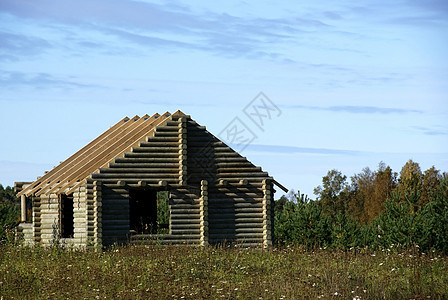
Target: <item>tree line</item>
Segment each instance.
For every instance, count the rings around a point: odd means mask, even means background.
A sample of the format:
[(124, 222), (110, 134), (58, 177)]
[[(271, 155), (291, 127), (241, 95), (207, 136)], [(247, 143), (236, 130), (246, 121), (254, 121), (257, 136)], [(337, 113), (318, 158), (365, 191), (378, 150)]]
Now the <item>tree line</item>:
[[(448, 254), (448, 174), (432, 167), (422, 173), (418, 163), (409, 160), (398, 174), (381, 162), (376, 170), (365, 169), (349, 178), (337, 170), (330, 170), (322, 179), (322, 184), (314, 189), (315, 201), (303, 194), (292, 192), (276, 201), (274, 207), (274, 235), (277, 243), (302, 245), (309, 248), (325, 246), (342, 248), (357, 247), (383, 248), (398, 247), (418, 247), (424, 250), (434, 249)], [(20, 221), (20, 205), (13, 188), (0, 186), (0, 241), (11, 237), (12, 230)], [(168, 205), (160, 205), (160, 220), (168, 218)]]
[(5, 189), (0, 183), (0, 241), (7, 239), (7, 234), (10, 233), (9, 236), (11, 239), (13, 232), (13, 228), (19, 223), (20, 219), (20, 204), (18, 199), (13, 188), (8, 186)]
[(434, 166), (423, 172), (417, 162), (410, 160), (402, 167), (399, 175), (381, 161), (376, 171), (365, 168), (359, 173), (354, 175), (349, 179), (338, 170), (330, 170), (322, 179), (322, 184), (314, 189), (316, 199), (312, 200), (305, 195), (292, 192), (275, 202), (275, 234), (278, 244), (301, 244), (307, 247), (325, 246), (346, 248), (353, 247), (418, 247), (425, 250), (433, 249), (448, 253), (448, 174), (437, 170)]

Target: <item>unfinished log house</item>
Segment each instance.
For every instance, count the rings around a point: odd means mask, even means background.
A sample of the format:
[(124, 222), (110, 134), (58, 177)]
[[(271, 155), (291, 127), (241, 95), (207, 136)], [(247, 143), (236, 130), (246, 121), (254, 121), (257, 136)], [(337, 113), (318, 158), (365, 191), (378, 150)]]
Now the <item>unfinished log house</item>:
[[(56, 244), (99, 248), (118, 243), (141, 243), (156, 240), (161, 243), (200, 245), (231, 243), (243, 246), (268, 247), (272, 244), (273, 232), (273, 185), (283, 187), (259, 167), (255, 166), (185, 114), (178, 111), (173, 114), (167, 113), (124, 118), (73, 155), (32, 183), (16, 182), (16, 190), (22, 201), (22, 222), (18, 227), (27, 244), (39, 244), (47, 246)], [(168, 194), (167, 215), (164, 225), (158, 219), (159, 199), (164, 192)], [(164, 234), (159, 233), (160, 228), (165, 229)]]

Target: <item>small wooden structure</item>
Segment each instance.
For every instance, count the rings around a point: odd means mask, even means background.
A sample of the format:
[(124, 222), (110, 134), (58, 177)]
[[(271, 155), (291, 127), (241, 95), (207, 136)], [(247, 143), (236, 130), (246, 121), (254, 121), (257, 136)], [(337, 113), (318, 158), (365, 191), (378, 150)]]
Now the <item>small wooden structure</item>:
[[(231, 242), (243, 246), (269, 247), (272, 243), (273, 225), (273, 184), (285, 189), (259, 167), (255, 166), (185, 114), (178, 111), (173, 114), (168, 113), (124, 118), (73, 155), (32, 183), (16, 182), (16, 190), (22, 201), (22, 223), (18, 226), (27, 244), (52, 245), (56, 244), (99, 248), (117, 243), (139, 242), (156, 239), (161, 243), (201, 245)], [(157, 195), (158, 191), (167, 191), (169, 195), (169, 222), (166, 234), (156, 234), (150, 227), (157, 226)]]

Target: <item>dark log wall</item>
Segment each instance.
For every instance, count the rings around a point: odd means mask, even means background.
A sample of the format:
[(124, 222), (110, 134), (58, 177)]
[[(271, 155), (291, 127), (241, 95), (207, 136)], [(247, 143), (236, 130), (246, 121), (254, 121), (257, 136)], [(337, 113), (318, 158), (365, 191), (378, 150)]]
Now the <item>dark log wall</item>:
[[(261, 246), (264, 241), (263, 231), (265, 223), (263, 217), (265, 213), (271, 213), (263, 210), (263, 180), (269, 178), (268, 174), (252, 164), (245, 158), (233, 150), (193, 120), (187, 120), (187, 172), (188, 184), (200, 190), (201, 186), (201, 180), (207, 180), (207, 187), (202, 195), (206, 197), (207, 207), (204, 209), (206, 213), (207, 242), (213, 244), (230, 242), (237, 245), (248, 246)], [(269, 231), (269, 236), (265, 236), (265, 239), (273, 239)]]
[[(174, 116), (156, 129), (154, 135), (149, 137), (137, 147), (117, 158), (105, 168), (101, 168), (98, 173), (92, 175), (91, 181), (88, 185), (88, 199), (93, 199), (93, 188), (89, 188), (93, 181), (101, 182), (101, 194), (102, 208), (101, 218), (102, 228), (101, 233), (103, 245), (126, 242), (129, 238), (129, 190), (135, 188), (169, 189), (170, 193), (170, 235), (166, 238), (172, 243), (200, 244), (229, 242), (249, 246), (260, 246), (272, 236), (266, 234), (266, 214), (270, 214), (270, 205), (263, 204), (266, 189), (272, 190), (272, 184), (263, 185), (263, 180), (270, 178), (268, 174), (257, 167), (215, 137), (204, 128), (188, 118)], [(207, 181), (207, 187), (201, 186), (203, 180)]]
[(187, 186), (183, 188), (175, 188), (170, 191), (170, 232), (172, 236), (169, 240), (173, 243), (177, 243), (200, 244), (200, 189), (197, 187), (191, 186)]
[(263, 222), (262, 199), (263, 195), (259, 188), (250, 185), (242, 186), (232, 186), (228, 185), (223, 187), (215, 186), (210, 186), (208, 191), (209, 240), (210, 243), (232, 242), (247, 244), (247, 246), (252, 245), (259, 245), (263, 243)]

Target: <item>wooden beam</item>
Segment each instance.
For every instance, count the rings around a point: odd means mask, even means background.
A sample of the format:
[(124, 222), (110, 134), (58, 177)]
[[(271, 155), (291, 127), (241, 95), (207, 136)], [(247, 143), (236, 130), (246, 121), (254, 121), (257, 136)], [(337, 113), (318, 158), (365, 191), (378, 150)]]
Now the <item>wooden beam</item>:
[(287, 193), (289, 190), (285, 187), (275, 180), (273, 180), (273, 183), (285, 192)]
[[(82, 180), (95, 170), (97, 166), (94, 165), (98, 163), (98, 159), (100, 159), (107, 155), (111, 150), (113, 153), (118, 144), (123, 141), (123, 139), (127, 138), (140, 128), (142, 124), (153, 122), (160, 115), (156, 114), (151, 117), (151, 118), (147, 115), (135, 120), (136, 122), (130, 123), (128, 127), (123, 129), (123, 131), (112, 137), (107, 141), (89, 154), (72, 167), (72, 169), (66, 172), (65, 180), (60, 182), (51, 189), (48, 193), (54, 191), (58, 188), (66, 187), (70, 189), (69, 193), (74, 190), (82, 184)], [(77, 187), (70, 188), (74, 183)], [(88, 173), (85, 171), (91, 171)]]
[(26, 196), (24, 195), (22, 195), (20, 196), (21, 200), (21, 222), (26, 222)]
[[(130, 133), (119, 140), (113, 145), (104, 151), (102, 156), (95, 158), (94, 163), (89, 164), (87, 167), (82, 169), (82, 173), (76, 176), (81, 177), (86, 177), (90, 174), (94, 173), (98, 173), (100, 168), (105, 168), (114, 159), (123, 153), (132, 151), (132, 148), (139, 146), (141, 142), (145, 141), (147, 137), (154, 133), (155, 128), (167, 120), (170, 116), (170, 112), (166, 112), (160, 116), (157, 113), (157, 117), (154, 116), (143, 121), (143, 123)], [(75, 184), (69, 191), (70, 192), (74, 190), (82, 184), (75, 181), (76, 180), (72, 180), (64, 186), (70, 187)]]
[(126, 124), (129, 119), (128, 117), (125, 117), (96, 138), (57, 166), (49, 172), (45, 174), (40, 179), (35, 181), (30, 185), (25, 188), (19, 193), (18, 192), (18, 197), (24, 194), (27, 196), (29, 196), (36, 191), (42, 187), (42, 185), (52, 181), (52, 179), (59, 175), (61, 171), (68, 165), (79, 157), (83, 156), (87, 152), (98, 145), (100, 143), (108, 136), (121, 127)]
[(140, 181), (136, 184), (140, 187), (143, 187), (147, 186), (147, 182), (145, 181)]
[(51, 193), (71, 179), (75, 178), (76, 181), (84, 179), (83, 177), (78, 177), (76, 172), (81, 168), (84, 168), (86, 164), (91, 163), (93, 158), (100, 154), (107, 147), (111, 144), (115, 142), (117, 138), (119, 138), (134, 128), (140, 123), (144, 121), (145, 116), (141, 118), (136, 116), (129, 121), (112, 132), (103, 139), (91, 149), (83, 154), (83, 155), (74, 159), (60, 172), (56, 178), (54, 178), (49, 191), (43, 188), (35, 194), (38, 196), (44, 193)]

